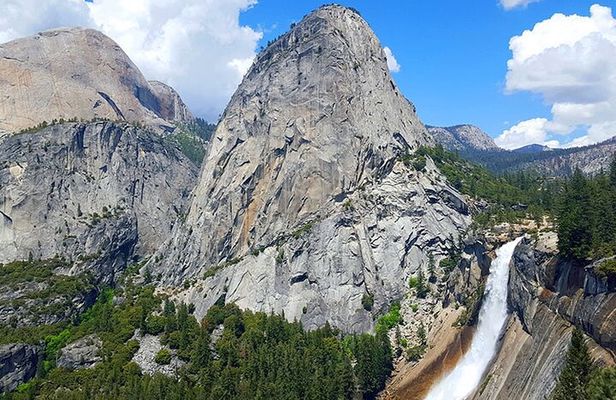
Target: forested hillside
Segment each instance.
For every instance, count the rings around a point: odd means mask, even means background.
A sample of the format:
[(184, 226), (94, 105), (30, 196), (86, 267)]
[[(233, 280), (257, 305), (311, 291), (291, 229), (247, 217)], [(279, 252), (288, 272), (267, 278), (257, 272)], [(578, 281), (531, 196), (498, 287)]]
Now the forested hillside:
[[(129, 279), (122, 288), (104, 290), (93, 307), (75, 322), (32, 328), (3, 328), (2, 342), (19, 337), (21, 341), (36, 344), (43, 340), (45, 344), (44, 358), (36, 378), (18, 387), (16, 392), (0, 395), (1, 399), (188, 399), (351, 399), (360, 393), (367, 399), (374, 397), (383, 387), (392, 367), (391, 350), (385, 330), (379, 330), (376, 336), (367, 334), (345, 336), (328, 326), (307, 333), (298, 322), (290, 323), (282, 316), (242, 311), (232, 304), (213, 306), (202, 321), (198, 322), (192, 314), (194, 307), (184, 304), (175, 305), (154, 294), (153, 286), (133, 285)], [(58, 366), (59, 350), (74, 341), (94, 334), (102, 340), (101, 361), (92, 368), (71, 371)], [(156, 363), (166, 365), (176, 358), (181, 366), (170, 376), (157, 373), (151, 376), (143, 372), (134, 361), (143, 334), (160, 336), (163, 347), (155, 356)]]

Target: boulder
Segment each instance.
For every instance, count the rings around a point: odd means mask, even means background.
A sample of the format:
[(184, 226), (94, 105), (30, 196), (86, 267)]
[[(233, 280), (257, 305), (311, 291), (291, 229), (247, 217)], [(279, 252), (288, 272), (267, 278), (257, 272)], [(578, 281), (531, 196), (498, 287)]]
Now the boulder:
[(102, 347), (102, 342), (97, 335), (89, 335), (67, 345), (59, 351), (57, 361), (57, 367), (74, 370), (93, 367), (103, 359), (99, 354)]

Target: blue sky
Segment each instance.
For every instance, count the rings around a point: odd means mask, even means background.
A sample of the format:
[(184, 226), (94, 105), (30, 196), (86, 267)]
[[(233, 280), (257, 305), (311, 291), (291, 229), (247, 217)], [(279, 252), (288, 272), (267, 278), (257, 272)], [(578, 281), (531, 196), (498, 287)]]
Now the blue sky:
[[(464, 123), (476, 124), (494, 137), (520, 121), (538, 117), (550, 118), (550, 107), (540, 95), (524, 92), (505, 94), (506, 62), (510, 59), (509, 40), (556, 13), (587, 15), (593, 1), (547, 0), (506, 11), (497, 1), (423, 0), (404, 1), (339, 1), (344, 5), (356, 8), (372, 27), (384, 46), (390, 47), (402, 69), (393, 76), (404, 94), (414, 102), (424, 123), (442, 126)], [(262, 44), (286, 31), (291, 23), (323, 3), (318, 1), (260, 0), (256, 6), (241, 14), (241, 23), (257, 28), (263, 32)]]

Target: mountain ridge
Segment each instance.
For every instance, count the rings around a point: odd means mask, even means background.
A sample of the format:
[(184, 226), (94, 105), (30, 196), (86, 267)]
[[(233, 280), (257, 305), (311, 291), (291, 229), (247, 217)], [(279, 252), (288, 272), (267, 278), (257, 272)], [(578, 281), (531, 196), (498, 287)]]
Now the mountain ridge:
[[(306, 327), (313, 329), (328, 321), (346, 331), (367, 331), (374, 324), (371, 312), (362, 307), (362, 297), (372, 296), (375, 311), (382, 310), (406, 292), (404, 277), (416, 272), (428, 254), (420, 249), (427, 245), (441, 255), (469, 222), (469, 210), (462, 196), (445, 183), (433, 163), (426, 159), (424, 169), (415, 171), (403, 161), (419, 147), (435, 143), (415, 113), (415, 108), (400, 92), (391, 77), (381, 45), (367, 23), (357, 13), (340, 6), (324, 6), (306, 16), (259, 55), (229, 103), (212, 139), (184, 226), (177, 228), (170, 241), (158, 252), (159, 263), (151, 262), (148, 267), (162, 276), (163, 286), (194, 279), (198, 282), (176, 298), (196, 304), (196, 315), (202, 315), (218, 299), (236, 303), (242, 308), (285, 314), (288, 319), (301, 319)], [(388, 245), (404, 223), (403, 238)]]

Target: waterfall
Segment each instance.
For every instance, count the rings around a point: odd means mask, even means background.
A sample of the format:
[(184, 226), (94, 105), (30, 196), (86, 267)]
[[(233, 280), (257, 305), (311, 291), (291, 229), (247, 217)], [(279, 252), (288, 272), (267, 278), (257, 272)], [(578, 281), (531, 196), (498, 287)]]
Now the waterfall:
[(507, 317), (507, 293), (509, 273), (509, 265), (516, 246), (522, 238), (521, 237), (504, 245), (497, 250), (497, 258), (491, 263), (490, 274), (487, 279), (483, 303), (479, 315), (479, 322), (469, 350), (458, 363), (453, 370), (432, 388), (425, 400), (463, 400), (470, 396), (478, 385), (488, 365), (495, 355), (498, 339)]

